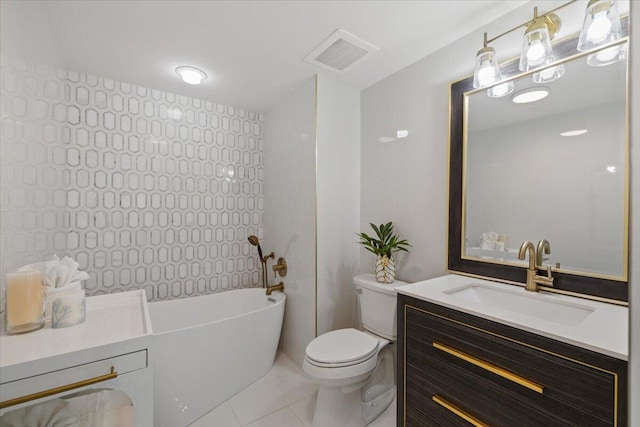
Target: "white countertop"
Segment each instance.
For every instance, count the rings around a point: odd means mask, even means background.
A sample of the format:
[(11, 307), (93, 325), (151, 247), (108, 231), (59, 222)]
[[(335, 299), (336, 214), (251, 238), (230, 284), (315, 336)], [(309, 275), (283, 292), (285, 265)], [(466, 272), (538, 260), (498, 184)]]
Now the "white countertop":
[(621, 306), (580, 298), (545, 292), (540, 292), (531, 296), (551, 301), (561, 302), (588, 307), (594, 311), (578, 325), (567, 325), (525, 314), (472, 301), (464, 300), (446, 293), (469, 284), (477, 284), (498, 289), (527, 293), (524, 288), (460, 275), (451, 274), (437, 278), (398, 287), (396, 292), (517, 328), (623, 360), (628, 360), (628, 308)]
[[(72, 353), (78, 354), (116, 343), (126, 343), (140, 338), (151, 337), (152, 333), (145, 292), (141, 290), (89, 297), (86, 301), (87, 314), (85, 323), (65, 328), (52, 329), (49, 323), (41, 330), (19, 335), (7, 335), (2, 324), (0, 340), (0, 368), (16, 367), (28, 365), (32, 362), (48, 359), (49, 361), (65, 363), (62, 359)], [(15, 369), (3, 371), (2, 382), (8, 381)], [(52, 367), (61, 363), (46, 363)]]

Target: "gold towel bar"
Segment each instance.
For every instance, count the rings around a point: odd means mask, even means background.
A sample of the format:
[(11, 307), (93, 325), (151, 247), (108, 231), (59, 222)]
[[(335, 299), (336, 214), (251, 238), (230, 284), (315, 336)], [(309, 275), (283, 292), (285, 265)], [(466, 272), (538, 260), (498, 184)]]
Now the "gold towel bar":
[(93, 384), (117, 378), (118, 374), (112, 365), (110, 373), (92, 378), (46, 390), (1, 402), (0, 403), (0, 409), (3, 409), (12, 406), (42, 398), (71, 390)]
[(517, 383), (538, 393), (543, 394), (544, 386), (524, 378), (507, 370), (457, 350), (440, 343), (433, 342), (433, 347), (461, 359), (473, 364), (474, 365), (489, 371), (511, 381)]
[(476, 418), (470, 415), (453, 405), (436, 395), (432, 395), (432, 400), (446, 409), (462, 418), (471, 424), (476, 427), (490, 427), (489, 425), (480, 421)]

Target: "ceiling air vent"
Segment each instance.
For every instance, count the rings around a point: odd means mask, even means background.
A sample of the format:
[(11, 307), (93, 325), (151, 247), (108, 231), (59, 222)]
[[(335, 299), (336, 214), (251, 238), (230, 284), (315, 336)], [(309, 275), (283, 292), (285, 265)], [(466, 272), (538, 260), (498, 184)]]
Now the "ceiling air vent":
[(341, 73), (368, 54), (380, 50), (375, 46), (366, 42), (343, 30), (337, 30), (326, 39), (308, 55), (303, 59), (307, 62), (324, 69), (339, 73)]

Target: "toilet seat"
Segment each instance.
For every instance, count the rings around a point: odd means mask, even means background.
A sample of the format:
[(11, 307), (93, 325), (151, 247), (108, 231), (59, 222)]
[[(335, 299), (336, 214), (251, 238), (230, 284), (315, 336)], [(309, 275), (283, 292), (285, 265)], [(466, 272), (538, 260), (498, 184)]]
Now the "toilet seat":
[(307, 362), (315, 366), (325, 368), (337, 368), (351, 366), (363, 363), (376, 356), (379, 349), (380, 341), (373, 337), (361, 331), (351, 328), (332, 331), (324, 334), (316, 338), (306, 347), (305, 358)]

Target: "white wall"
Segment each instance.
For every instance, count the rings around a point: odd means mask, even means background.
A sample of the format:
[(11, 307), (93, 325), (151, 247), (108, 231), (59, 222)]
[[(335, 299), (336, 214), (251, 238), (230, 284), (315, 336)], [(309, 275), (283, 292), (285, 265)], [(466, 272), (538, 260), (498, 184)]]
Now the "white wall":
[[(370, 222), (377, 224), (393, 221), (396, 231), (401, 238), (406, 238), (412, 246), (409, 255), (401, 252), (396, 256), (397, 279), (412, 282), (443, 275), (446, 270), (446, 242), (448, 186), (448, 83), (462, 74), (461, 69), (468, 69), (469, 62), (473, 65), (473, 52), (468, 55), (472, 59), (456, 67), (457, 45), (463, 42), (456, 42), (452, 48), (441, 50), (398, 72), (362, 92), (361, 159), (361, 231), (370, 232)], [(373, 272), (375, 257), (361, 249), (361, 268), (363, 272)], [(397, 130), (408, 130), (409, 137), (388, 143), (380, 142), (380, 138), (394, 138)], [(481, 38), (466, 42), (475, 46)]]
[(316, 175), (316, 88), (315, 79), (309, 79), (284, 101), (265, 115), (264, 180), (264, 192), (265, 202), (263, 219), (265, 235), (260, 235), (264, 254), (274, 251), (277, 258), (285, 256), (288, 266), (287, 277), (274, 279), (272, 270), (268, 271), (269, 283), (284, 282), (287, 297), (281, 343), (281, 350), (297, 364), (302, 365), (306, 345), (315, 337), (316, 323)]
[(353, 279), (357, 269), (359, 250), (354, 233), (359, 229), (360, 192), (360, 91), (318, 74), (317, 103), (317, 259), (317, 308), (317, 335), (336, 329), (354, 326), (355, 290)]
[[(401, 238), (406, 238), (412, 246), (410, 253), (398, 253), (396, 263), (397, 278), (410, 283), (446, 274), (448, 206), (448, 152), (449, 84), (472, 73), (476, 51), (482, 47), (483, 33), (498, 34), (514, 22), (523, 22), (530, 18), (531, 10), (528, 6), (515, 10), (497, 22), (491, 23), (390, 76), (363, 91), (361, 97), (361, 232), (370, 230), (369, 223), (394, 222), (396, 230)], [(361, 249), (361, 272), (373, 272), (375, 257)], [(509, 58), (512, 52), (519, 49), (520, 38), (513, 38), (510, 43), (519, 44), (517, 48), (500, 50), (500, 45), (496, 46), (500, 61)], [(409, 134), (407, 138), (385, 143), (379, 138), (395, 138), (397, 130), (408, 130)]]
[(631, 32), (630, 75), (636, 77), (630, 79), (631, 91), (631, 110), (630, 114), (631, 134), (630, 146), (631, 158), (631, 210), (630, 221), (631, 241), (629, 258), (630, 262), (630, 307), (631, 311), (630, 328), (630, 367), (629, 382), (630, 394), (629, 407), (630, 411), (629, 426), (640, 426), (640, 121), (636, 119), (640, 116), (640, 83), (638, 79), (640, 72), (640, 4), (632, 1), (631, 14)]
[[(401, 280), (414, 281), (437, 276), (446, 273), (446, 247), (448, 176), (448, 101), (449, 83), (469, 76), (473, 71), (473, 58), (482, 45), (482, 32), (487, 31), (490, 36), (499, 34), (517, 23), (530, 19), (531, 9), (536, 4), (548, 9), (542, 2), (532, 2), (491, 23), (363, 91), (362, 95), (361, 190), (361, 229), (369, 229), (368, 222), (394, 221), (400, 233), (414, 245), (412, 252), (401, 260), (398, 275)], [(639, 116), (640, 106), (640, 85), (631, 77), (632, 95), (631, 124), (632, 128), (631, 151), (631, 171), (632, 179), (631, 198), (632, 212), (629, 223), (631, 230), (630, 272), (631, 312), (630, 405), (631, 417), (628, 425), (640, 425), (640, 255), (640, 196), (640, 140), (640, 123), (632, 118)], [(640, 25), (640, 8), (637, 2), (631, 2), (631, 25), (632, 31), (630, 76), (638, 76), (640, 72), (640, 31), (635, 27)], [(504, 37), (496, 45), (499, 61), (504, 61), (520, 48), (520, 34)], [(386, 144), (379, 142), (378, 138), (393, 136), (396, 129), (408, 129), (408, 139)], [(372, 271), (373, 259), (365, 252), (361, 252), (363, 270)], [(578, 2), (562, 12), (582, 13), (584, 2)]]

